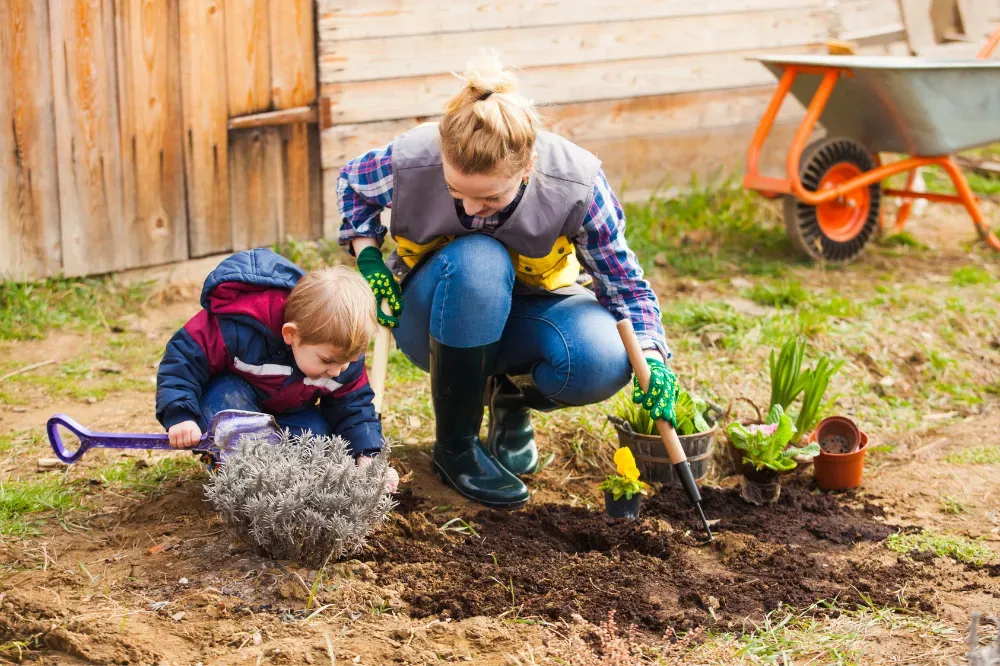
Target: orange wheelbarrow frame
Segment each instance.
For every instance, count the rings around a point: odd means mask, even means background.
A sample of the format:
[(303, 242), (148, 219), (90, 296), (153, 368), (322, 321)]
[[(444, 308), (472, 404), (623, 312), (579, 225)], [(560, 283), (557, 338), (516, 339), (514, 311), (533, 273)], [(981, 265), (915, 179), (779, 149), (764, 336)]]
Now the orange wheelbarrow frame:
[[(950, 155), (930, 157), (908, 157), (890, 164), (881, 164), (876, 154), (876, 168), (859, 173), (849, 164), (847, 169), (833, 169), (821, 188), (816, 192), (805, 190), (800, 177), (800, 161), (809, 139), (840, 77), (854, 76), (846, 63), (844, 67), (790, 65), (785, 68), (775, 92), (756, 130), (748, 151), (743, 186), (769, 197), (785, 195), (794, 197), (803, 203), (816, 207), (817, 218), (824, 233), (835, 239), (850, 234), (856, 222), (849, 210), (868, 197), (865, 188), (900, 173), (910, 172), (904, 189), (883, 188), (883, 194), (904, 198), (905, 202), (899, 209), (892, 232), (901, 232), (909, 216), (914, 198), (941, 203), (951, 203), (964, 205), (980, 237), (992, 249), (1000, 251), (1000, 240), (990, 228), (981, 211), (978, 198), (971, 189), (962, 171)], [(780, 109), (799, 73), (819, 75), (822, 79), (795, 134), (786, 159), (787, 178), (764, 177), (759, 170), (760, 155), (764, 143), (772, 129)], [(912, 189), (918, 168), (937, 165), (945, 170), (955, 187), (957, 195), (917, 192)], [(1000, 43), (1000, 29), (997, 29), (977, 55), (981, 59), (989, 58)], [(882, 230), (886, 228), (880, 219)]]

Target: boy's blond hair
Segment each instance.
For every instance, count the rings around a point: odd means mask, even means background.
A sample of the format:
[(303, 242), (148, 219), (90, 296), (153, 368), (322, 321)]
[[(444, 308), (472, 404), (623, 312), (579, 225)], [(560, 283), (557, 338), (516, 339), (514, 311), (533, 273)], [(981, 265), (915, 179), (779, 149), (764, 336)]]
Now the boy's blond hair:
[(450, 164), (464, 174), (493, 174), (499, 171), (510, 177), (525, 169), (531, 159), (537, 134), (542, 123), (532, 101), (516, 94), (518, 82), (514, 73), (503, 65), (494, 53), (483, 53), (469, 61), (464, 72), (458, 76), (466, 82), (463, 88), (447, 102), (439, 127), (443, 154)]
[(311, 271), (301, 278), (291, 292), (285, 307), (284, 323), (294, 323), (298, 329), (300, 344), (331, 344), (343, 353), (346, 359), (353, 359), (365, 352), (375, 334), (377, 324), (375, 300), (368, 284), (362, 275), (343, 265)]

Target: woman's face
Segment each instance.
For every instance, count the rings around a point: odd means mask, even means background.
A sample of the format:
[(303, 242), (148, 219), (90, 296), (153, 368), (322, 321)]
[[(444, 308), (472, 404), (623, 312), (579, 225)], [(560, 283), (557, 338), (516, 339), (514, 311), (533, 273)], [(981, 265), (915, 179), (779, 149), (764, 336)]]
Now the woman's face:
[(444, 176), (449, 193), (456, 199), (462, 202), (466, 214), (474, 216), (487, 217), (496, 213), (511, 203), (517, 195), (521, 183), (530, 172), (535, 158), (524, 171), (512, 176), (502, 172), (495, 174), (465, 174), (449, 165), (448, 160), (443, 160)]

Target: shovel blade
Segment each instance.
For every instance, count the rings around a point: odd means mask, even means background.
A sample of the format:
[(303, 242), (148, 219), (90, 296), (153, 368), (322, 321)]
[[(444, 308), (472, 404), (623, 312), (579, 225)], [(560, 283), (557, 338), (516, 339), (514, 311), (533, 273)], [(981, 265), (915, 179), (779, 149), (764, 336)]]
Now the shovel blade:
[(208, 431), (214, 448), (223, 460), (230, 454), (239, 450), (243, 436), (258, 436), (267, 439), (273, 443), (277, 443), (280, 438), (280, 430), (273, 416), (268, 414), (238, 410), (224, 410), (217, 413), (210, 421)]

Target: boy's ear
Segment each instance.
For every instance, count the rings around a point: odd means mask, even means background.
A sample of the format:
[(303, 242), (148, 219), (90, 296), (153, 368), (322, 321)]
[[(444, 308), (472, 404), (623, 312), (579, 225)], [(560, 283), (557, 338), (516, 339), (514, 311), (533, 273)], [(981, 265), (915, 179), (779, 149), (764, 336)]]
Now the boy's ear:
[(291, 345), (297, 343), (299, 338), (298, 326), (294, 323), (288, 322), (283, 325), (281, 330), (283, 339), (286, 344)]

